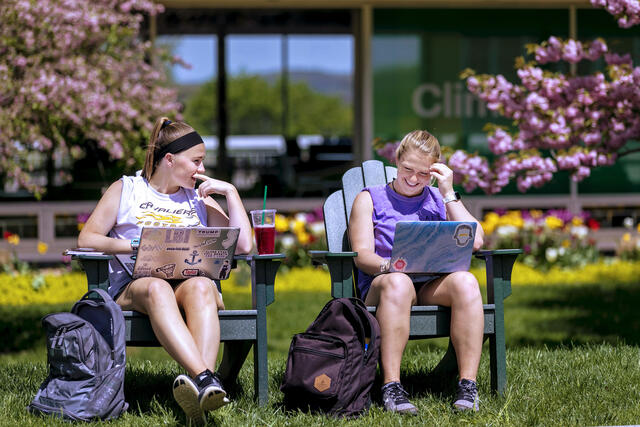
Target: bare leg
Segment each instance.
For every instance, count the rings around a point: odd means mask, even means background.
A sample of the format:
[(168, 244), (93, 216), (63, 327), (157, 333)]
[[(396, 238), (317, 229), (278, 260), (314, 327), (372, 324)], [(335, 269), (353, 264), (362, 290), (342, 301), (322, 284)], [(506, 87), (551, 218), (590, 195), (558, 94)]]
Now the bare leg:
[(197, 277), (186, 280), (178, 286), (175, 293), (178, 306), (182, 307), (185, 313), (187, 326), (203, 360), (207, 368), (214, 372), (220, 343), (220, 327), (218, 315), (218, 310), (224, 309), (222, 299), (215, 285), (209, 278)]
[(477, 372), (482, 350), (484, 327), (484, 315), (481, 296), (477, 280), (470, 272), (454, 272), (423, 286), (418, 293), (418, 303), (422, 305), (427, 304), (436, 304), (451, 307), (451, 339), (456, 352), (460, 379), (476, 380)]
[(186, 369), (192, 378), (208, 368), (192, 336), (183, 319), (177, 303), (174, 291), (170, 284), (163, 279), (149, 277), (135, 280), (128, 285), (126, 290), (120, 295), (117, 301), (124, 310), (132, 309), (148, 315), (154, 332), (160, 343), (170, 356)]
[(391, 273), (377, 276), (373, 281), (365, 300), (366, 305), (377, 305), (376, 317), (380, 325), (381, 333), (381, 365), (385, 384), (392, 382), (400, 382), (400, 366), (403, 353), (408, 341), (410, 325), (410, 316), (411, 306), (416, 302), (416, 293), (411, 279), (403, 273)]

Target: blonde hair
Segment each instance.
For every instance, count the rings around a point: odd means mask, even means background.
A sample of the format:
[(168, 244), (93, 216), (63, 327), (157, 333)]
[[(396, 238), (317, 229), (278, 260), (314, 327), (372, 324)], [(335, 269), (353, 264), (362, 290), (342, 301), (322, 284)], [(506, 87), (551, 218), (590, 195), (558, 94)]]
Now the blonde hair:
[[(154, 159), (156, 153), (168, 144), (185, 135), (195, 131), (192, 127), (183, 122), (172, 122), (166, 117), (160, 117), (157, 120), (152, 131), (147, 149), (145, 161), (142, 174), (145, 179), (150, 180), (160, 159)], [(164, 124), (168, 121), (170, 123)]]
[(441, 151), (438, 139), (426, 130), (415, 130), (405, 135), (396, 150), (396, 161), (399, 161), (401, 158), (409, 149), (416, 150), (420, 153), (432, 157), (434, 162), (439, 162), (441, 155)]

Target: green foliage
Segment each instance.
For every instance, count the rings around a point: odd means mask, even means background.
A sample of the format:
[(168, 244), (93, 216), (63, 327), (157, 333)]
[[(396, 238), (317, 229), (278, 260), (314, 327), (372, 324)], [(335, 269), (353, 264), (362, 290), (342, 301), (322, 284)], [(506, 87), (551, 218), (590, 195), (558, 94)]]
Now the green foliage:
[(64, 304), (36, 304), (22, 307), (18, 306), (12, 306), (0, 305), (0, 335), (3, 343), (1, 347), (0, 353), (9, 353), (29, 349), (44, 343), (44, 331), (41, 325), (41, 318), (50, 313), (70, 310), (72, 303), (66, 303)]
[(64, 303), (79, 299), (87, 290), (87, 282), (85, 274), (82, 272), (66, 273), (60, 272), (59, 273), (42, 275), (38, 274), (28, 274), (18, 275), (0, 273), (0, 306), (30, 306), (34, 304), (53, 304)]
[[(506, 314), (508, 386), (504, 397), (492, 395), (489, 390), (489, 356), (486, 347), (481, 360), (479, 372), (481, 411), (477, 414), (458, 413), (451, 409), (452, 392), (432, 393), (424, 376), (440, 361), (447, 343), (446, 339), (418, 340), (409, 342), (402, 364), (402, 379), (420, 412), (418, 417), (402, 417), (384, 412), (380, 406), (378, 386), (374, 386), (374, 405), (366, 416), (347, 423), (354, 426), (385, 425), (490, 425), (509, 426), (538, 425), (629, 425), (640, 419), (638, 353), (640, 342), (640, 324), (635, 312), (640, 300), (638, 283), (623, 285), (612, 280), (597, 286), (543, 286), (517, 287), (505, 303)], [(213, 425), (275, 425), (344, 426), (346, 421), (301, 413), (284, 413), (281, 407), (282, 395), (278, 388), (283, 376), (287, 352), (292, 334), (304, 330), (329, 298), (328, 292), (276, 292), (276, 301), (268, 309), (270, 404), (259, 408), (253, 400), (253, 366), (250, 358), (242, 369), (232, 404), (210, 414), (209, 423)], [(165, 425), (183, 425), (184, 415), (171, 396), (171, 382), (182, 370), (166, 356), (157, 358), (158, 349), (144, 350), (154, 352), (149, 361), (146, 354), (129, 347), (124, 395), (131, 406), (127, 414), (109, 424), (114, 426)], [(68, 426), (65, 422), (28, 415), (25, 408), (46, 376), (45, 349), (40, 343), (35, 352), (0, 356), (0, 416), (4, 425)], [(230, 308), (246, 308), (251, 303), (247, 294), (225, 294), (225, 305)]]
[[(228, 101), (229, 133), (237, 135), (262, 134), (282, 134), (282, 80), (272, 84), (260, 76), (243, 74), (231, 77), (228, 81)], [(336, 96), (329, 96), (314, 92), (305, 82), (295, 82), (288, 85), (289, 100), (288, 135), (309, 134), (318, 134), (331, 136), (351, 135), (353, 115), (350, 106), (346, 105)], [(211, 80), (201, 86), (198, 92), (186, 100), (184, 115), (185, 121), (191, 124), (195, 129), (204, 134), (216, 134), (216, 104), (217, 84), (216, 80)]]

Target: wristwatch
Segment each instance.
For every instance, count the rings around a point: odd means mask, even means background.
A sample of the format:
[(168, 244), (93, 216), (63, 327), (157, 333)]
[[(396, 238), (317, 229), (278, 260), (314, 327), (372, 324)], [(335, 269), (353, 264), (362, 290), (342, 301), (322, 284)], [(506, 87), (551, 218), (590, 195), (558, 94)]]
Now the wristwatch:
[(461, 196), (460, 196), (459, 192), (454, 192), (453, 194), (449, 194), (448, 196), (443, 198), (444, 205), (450, 202), (457, 201), (461, 200)]
[(140, 240), (139, 238), (133, 238), (135, 239), (131, 239), (130, 244), (132, 250), (137, 250), (139, 246)]

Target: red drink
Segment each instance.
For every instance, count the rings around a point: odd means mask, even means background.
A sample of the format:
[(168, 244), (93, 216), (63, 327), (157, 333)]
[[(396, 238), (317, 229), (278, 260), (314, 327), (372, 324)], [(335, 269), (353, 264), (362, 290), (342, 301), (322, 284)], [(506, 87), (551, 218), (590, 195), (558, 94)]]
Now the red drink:
[(275, 226), (272, 224), (267, 224), (263, 225), (257, 225), (254, 227), (256, 242), (257, 244), (258, 254), (273, 254), (275, 251)]

